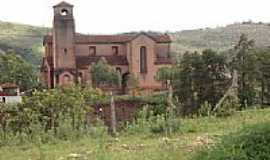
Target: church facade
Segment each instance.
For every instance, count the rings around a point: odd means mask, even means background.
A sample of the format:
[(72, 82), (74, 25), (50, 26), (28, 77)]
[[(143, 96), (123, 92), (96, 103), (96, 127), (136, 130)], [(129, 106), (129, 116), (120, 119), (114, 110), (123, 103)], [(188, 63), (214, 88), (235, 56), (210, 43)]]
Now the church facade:
[(53, 88), (57, 86), (61, 86), (72, 83), (77, 83), (86, 84), (91, 83), (91, 76), (90, 72), (92, 64), (97, 63), (101, 58), (105, 58), (107, 62), (121, 74), (122, 78), (124, 78), (130, 74), (133, 74), (136, 78), (138, 82), (138, 86), (141, 88), (157, 89), (162, 87), (161, 83), (156, 81), (154, 77), (159, 68), (173, 64), (170, 58), (170, 50), (171, 40), (169, 36), (165, 34), (149, 33), (133, 33), (113, 35), (85, 35), (76, 33), (75, 28), (75, 21), (73, 15), (73, 5), (69, 4), (65, 2), (61, 2), (53, 7), (54, 11), (53, 29), (51, 34), (44, 37), (43, 46), (44, 44), (45, 52), (41, 68), (41, 80), (44, 86), (48, 88)]

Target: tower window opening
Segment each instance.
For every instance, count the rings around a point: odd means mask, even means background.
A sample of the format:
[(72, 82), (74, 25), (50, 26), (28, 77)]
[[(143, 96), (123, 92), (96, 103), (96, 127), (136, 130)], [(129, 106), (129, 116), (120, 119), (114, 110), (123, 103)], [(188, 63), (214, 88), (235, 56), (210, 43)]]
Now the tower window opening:
[(68, 10), (66, 9), (62, 9), (61, 11), (61, 15), (64, 16), (68, 15)]

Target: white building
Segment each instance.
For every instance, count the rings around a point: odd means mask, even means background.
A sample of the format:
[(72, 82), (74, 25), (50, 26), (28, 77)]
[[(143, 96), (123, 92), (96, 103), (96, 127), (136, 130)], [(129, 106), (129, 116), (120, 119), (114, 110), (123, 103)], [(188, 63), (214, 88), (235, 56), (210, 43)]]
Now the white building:
[(1, 84), (0, 87), (0, 103), (21, 103), (22, 101), (22, 97), (21, 97), (19, 88), (16, 84), (8, 83), (4, 83), (6, 84)]

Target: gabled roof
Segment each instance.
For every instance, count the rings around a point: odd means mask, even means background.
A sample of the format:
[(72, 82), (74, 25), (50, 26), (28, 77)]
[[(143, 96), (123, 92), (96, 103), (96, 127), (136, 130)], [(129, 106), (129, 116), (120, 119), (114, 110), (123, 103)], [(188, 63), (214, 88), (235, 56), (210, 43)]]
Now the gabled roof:
[(63, 1), (59, 3), (58, 4), (53, 6), (54, 8), (57, 7), (72, 7), (74, 6), (64, 1)]
[[(76, 43), (126, 43), (131, 41), (137, 38), (138, 36), (143, 35), (144, 35), (150, 38), (156, 42), (159, 43), (170, 43), (171, 41), (171, 40), (170, 36), (166, 34), (162, 34), (152, 33), (140, 32), (142, 33), (125, 34), (111, 35), (90, 35), (76, 34), (75, 39)], [(44, 37), (43, 44), (48, 43), (52, 43), (52, 36), (48, 35)]]

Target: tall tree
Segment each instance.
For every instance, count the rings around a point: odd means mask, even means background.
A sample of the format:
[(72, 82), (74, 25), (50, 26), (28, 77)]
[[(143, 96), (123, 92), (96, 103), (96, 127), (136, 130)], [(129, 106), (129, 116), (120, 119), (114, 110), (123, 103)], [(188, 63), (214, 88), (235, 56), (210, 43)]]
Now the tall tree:
[(270, 88), (270, 50), (268, 49), (266, 50), (259, 50), (256, 52), (257, 60), (258, 60), (259, 76), (257, 77), (258, 83), (261, 89), (260, 90), (260, 102), (262, 105), (265, 104), (270, 104), (270, 92), (269, 94)]
[(238, 43), (235, 47), (234, 50), (235, 56), (232, 63), (233, 69), (236, 69), (238, 72), (239, 82), (238, 93), (240, 103), (242, 107), (249, 106), (247, 105), (252, 105), (255, 101), (255, 94), (256, 96), (255, 87), (256, 77), (258, 74), (257, 64), (256, 57), (254, 49), (255, 43), (253, 40), (249, 40), (247, 36), (244, 34), (242, 34)]

